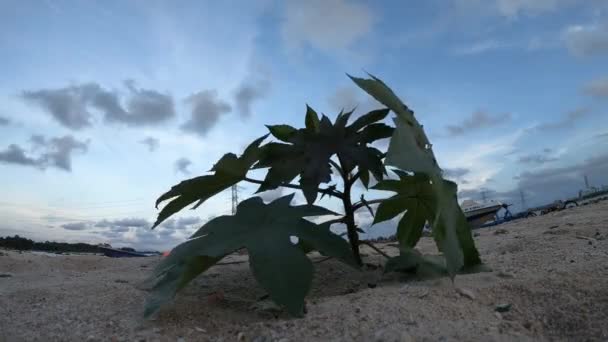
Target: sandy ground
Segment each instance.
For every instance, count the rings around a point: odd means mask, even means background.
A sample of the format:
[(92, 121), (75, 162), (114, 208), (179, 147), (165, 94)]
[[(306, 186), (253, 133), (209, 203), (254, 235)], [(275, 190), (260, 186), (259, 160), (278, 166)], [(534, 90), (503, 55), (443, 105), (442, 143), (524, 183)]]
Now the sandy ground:
[[(423, 280), (405, 279), (397, 275), (383, 275), (380, 269), (356, 272), (332, 260), (317, 264), (314, 287), (307, 301), (308, 314), (303, 319), (294, 319), (258, 300), (264, 293), (255, 283), (246, 263), (214, 267), (179, 294), (174, 304), (166, 307), (154, 321), (142, 320), (143, 303), (146, 293), (136, 287), (148, 274), (159, 258), (112, 259), (100, 256), (52, 256), (0, 251), (0, 318), (0, 341), (295, 341), (538, 341), (547, 340), (608, 341), (608, 201), (480, 230), (475, 238), (483, 258), (492, 271), (458, 276), (454, 284), (448, 279)], [(437, 252), (431, 239), (424, 237), (419, 249), (426, 253)], [(367, 262), (380, 263), (382, 259), (366, 249)], [(394, 246), (383, 245), (384, 251), (396, 253)], [(243, 260), (247, 256), (230, 256), (227, 261)], [(498, 313), (497, 307), (506, 308), (511, 305), (507, 312)]]

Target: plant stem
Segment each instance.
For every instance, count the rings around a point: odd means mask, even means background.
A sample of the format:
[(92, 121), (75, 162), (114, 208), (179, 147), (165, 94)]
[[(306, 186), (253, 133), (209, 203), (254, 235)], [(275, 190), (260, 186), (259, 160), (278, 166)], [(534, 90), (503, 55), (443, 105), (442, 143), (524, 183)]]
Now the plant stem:
[[(317, 191), (324, 194), (342, 199), (344, 195), (343, 193), (337, 190), (331, 189), (322, 189), (320, 187)], [(287, 183), (284, 183), (279, 186), (283, 187), (301, 190), (302, 189), (299, 185)], [(245, 181), (256, 184), (262, 184), (265, 182), (261, 180), (258, 180), (246, 177), (244, 180)]]
[[(354, 207), (351, 201), (351, 191), (352, 183), (350, 179), (348, 174), (342, 172), (342, 176), (344, 185), (343, 197), (342, 198), (345, 214), (344, 218), (344, 222), (347, 227), (347, 236), (356, 262), (361, 266), (363, 264), (359, 249), (359, 238), (356, 224), (354, 220)], [(344, 164), (339, 157), (341, 167), (343, 168)]]

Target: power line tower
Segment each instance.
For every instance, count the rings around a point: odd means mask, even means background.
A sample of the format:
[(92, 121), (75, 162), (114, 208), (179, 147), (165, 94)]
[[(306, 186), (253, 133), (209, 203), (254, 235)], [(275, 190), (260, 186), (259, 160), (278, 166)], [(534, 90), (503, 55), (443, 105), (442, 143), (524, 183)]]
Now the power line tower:
[(238, 192), (239, 190), (237, 185), (233, 185), (231, 188), (231, 197), (232, 213), (233, 215), (236, 214), (238, 203)]

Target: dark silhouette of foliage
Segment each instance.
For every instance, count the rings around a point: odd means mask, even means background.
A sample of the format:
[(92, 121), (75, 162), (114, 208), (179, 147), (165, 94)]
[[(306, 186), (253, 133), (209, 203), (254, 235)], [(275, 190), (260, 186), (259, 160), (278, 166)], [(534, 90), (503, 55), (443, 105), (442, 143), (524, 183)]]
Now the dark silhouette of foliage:
[(22, 250), (29, 250), (56, 253), (101, 253), (97, 246), (84, 243), (75, 243), (53, 242), (48, 241), (42, 242), (35, 242), (29, 239), (16, 235), (12, 237), (0, 237), (0, 247), (9, 249)]
[(21, 237), (18, 235), (12, 237), (8, 237), (0, 238), (0, 247), (11, 249), (20, 250), (32, 250), (34, 246), (34, 241), (26, 238)]
[[(302, 191), (307, 204), (290, 206), (293, 193), (265, 205), (260, 197), (253, 197), (241, 203), (234, 215), (217, 217), (203, 225), (189, 240), (178, 246), (157, 267), (145, 285), (152, 290), (146, 305), (145, 315), (150, 316), (192, 280), (229, 254), (243, 248), (248, 250), (250, 265), (256, 279), (268, 292), (270, 298), (294, 315), (303, 314), (304, 298), (310, 289), (313, 267), (306, 254), (314, 250), (358, 268), (363, 264), (359, 249), (362, 244), (371, 244), (359, 240), (360, 229), (355, 222), (355, 212), (362, 209), (372, 211), (370, 203), (379, 203), (373, 223), (385, 221), (404, 213), (397, 227), (396, 237), (399, 244), (400, 256), (388, 258), (385, 269), (389, 271), (413, 271), (453, 277), (459, 272), (475, 269), (481, 262), (469, 226), (456, 200), (456, 184), (443, 179), (429, 141), (414, 114), (382, 81), (370, 75), (370, 79), (350, 77), (358, 86), (386, 107), (364, 114), (348, 125), (352, 112), (340, 112), (333, 122), (325, 115), (320, 116), (307, 105), (303, 129), (285, 125), (268, 125), (269, 134), (278, 141), (265, 142), (268, 134), (250, 143), (241, 156), (230, 153), (224, 155), (206, 175), (182, 181), (160, 197), (155, 204), (170, 201), (162, 209), (153, 228), (172, 215), (195, 202), (194, 209), (211, 197), (240, 182), (259, 184), (258, 192), (282, 187)], [(359, 202), (353, 203), (351, 197), (354, 184), (359, 181), (367, 190), (371, 174), (378, 182), (373, 189), (395, 192), (392, 197), (368, 201), (362, 196)], [(427, 224), (432, 227), (432, 235), (442, 256), (431, 258), (420, 255), (413, 248), (421, 237)], [(341, 200), (344, 212), (338, 214), (313, 204), (324, 196)], [(346, 225), (347, 241), (328, 229), (337, 222)], [(391, 138), (387, 153), (370, 145), (378, 139)], [(267, 169), (266, 177), (260, 180), (247, 177), (248, 170)], [(340, 217), (320, 224), (314, 223), (306, 217), (329, 215)], [(381, 123), (393, 111), (395, 127)], [(399, 179), (384, 179), (388, 169), (398, 174)], [(332, 182), (335, 177), (341, 179), (341, 190)]]

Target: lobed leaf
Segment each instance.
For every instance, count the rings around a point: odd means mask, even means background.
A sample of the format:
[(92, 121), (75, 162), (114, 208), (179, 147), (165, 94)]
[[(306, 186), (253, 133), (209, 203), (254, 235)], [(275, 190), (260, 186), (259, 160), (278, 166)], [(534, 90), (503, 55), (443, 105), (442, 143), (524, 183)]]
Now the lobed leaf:
[(413, 176), (409, 176), (403, 173), (399, 173), (400, 180), (384, 180), (375, 185), (372, 189), (397, 192), (397, 194), (381, 202), (378, 207), (375, 215), (373, 225), (393, 218), (400, 214), (406, 212), (400, 220), (397, 227), (397, 238), (400, 244), (401, 248), (410, 248), (414, 247), (421, 237), (426, 221), (432, 222), (434, 218), (436, 209), (435, 204), (436, 199), (431, 185), (427, 176), (418, 174)]
[(197, 256), (176, 261), (170, 259), (166, 259), (158, 265), (153, 276), (145, 281), (144, 286), (152, 290), (150, 294), (146, 299), (144, 307), (144, 318), (149, 318), (157, 312), (163, 304), (172, 300), (177, 292), (183, 288), (192, 280), (218, 262), (221, 258), (212, 258), (205, 256)]
[(391, 109), (386, 108), (382, 109), (374, 110), (360, 117), (351, 124), (350, 129), (354, 131), (358, 131), (366, 126), (370, 125), (376, 122), (383, 120), (387, 116)]
[[(390, 142), (385, 164), (390, 165), (419, 174), (427, 175), (431, 183), (427, 193), (430, 205), (424, 206), (412, 206), (421, 202), (408, 200), (401, 204), (410, 214), (407, 221), (401, 220), (400, 224), (403, 234), (400, 238), (401, 247), (409, 247), (420, 238), (422, 222), (428, 220), (433, 228), (434, 237), (439, 249), (445, 254), (448, 272), (452, 277), (464, 267), (470, 267), (481, 264), (478, 252), (473, 242), (471, 231), (456, 198), (456, 185), (442, 179), (441, 172), (434, 155), (429, 141), (422, 127), (415, 118), (413, 111), (406, 106), (385, 83), (371, 74), (369, 79), (356, 78), (348, 75), (356, 84), (379, 102), (385, 105), (396, 114), (394, 121), (396, 126)], [(393, 200), (383, 210), (390, 214), (397, 210)]]
[(290, 142), (292, 137), (297, 131), (296, 129), (291, 126), (287, 125), (267, 125), (267, 127), (273, 136), (282, 141), (286, 142)]
[(333, 124), (325, 114), (320, 119), (315, 111), (307, 105), (306, 122), (306, 128), (298, 129), (284, 125), (268, 126), (271, 134), (286, 143), (270, 143), (263, 146), (260, 160), (256, 167), (266, 167), (270, 168), (258, 192), (274, 189), (281, 185), (292, 181), (299, 175), (299, 182), (308, 204), (314, 203), (318, 196), (319, 184), (331, 182), (332, 171), (330, 163), (331, 158), (337, 155), (344, 173), (351, 173), (356, 166), (363, 175), (362, 182), (369, 181), (367, 173), (371, 172), (377, 179), (382, 179), (385, 173), (382, 161), (384, 154), (367, 145), (377, 140), (389, 137), (393, 134), (393, 128), (387, 125), (375, 122), (386, 117), (387, 110), (374, 111), (355, 121), (356, 126), (347, 126), (349, 119), (353, 112), (340, 113)]
[[(306, 252), (313, 248), (328, 256), (332, 256), (354, 267), (358, 267), (347, 242), (331, 231), (328, 224), (314, 224), (303, 217), (337, 214), (324, 208), (310, 205), (290, 206), (294, 193), (277, 199), (265, 205), (260, 197), (254, 197), (239, 203), (235, 216), (222, 216), (211, 220), (204, 225), (187, 241), (173, 249), (169, 255), (157, 268), (152, 278), (152, 292), (147, 303), (146, 310), (147, 315), (153, 314), (165, 303), (173, 298), (176, 292), (197, 275), (204, 271), (226, 255), (244, 247), (249, 251), (250, 266), (255, 278), (277, 304), (282, 305), (293, 315), (300, 316), (303, 312), (304, 298), (309, 291), (312, 281), (313, 265), (306, 256)], [(290, 236), (296, 236), (302, 243), (293, 245)]]
[(360, 132), (360, 142), (365, 143), (371, 143), (377, 140), (388, 138), (392, 137), (394, 130), (394, 128), (382, 123), (375, 123), (367, 126)]
[(318, 132), (320, 127), (320, 121), (318, 115), (312, 108), (307, 105), (306, 108), (305, 125), (306, 129), (310, 131), (311, 132)]
[(194, 208), (196, 208), (208, 199), (244, 179), (248, 171), (251, 167), (258, 159), (260, 155), (260, 150), (259, 145), (268, 136), (266, 135), (252, 142), (245, 150), (243, 154), (239, 157), (232, 153), (228, 153), (221, 157), (219, 161), (214, 165), (211, 170), (214, 174), (201, 176), (186, 180), (181, 182), (159, 197), (156, 202), (156, 207), (164, 201), (172, 199), (168, 204), (163, 207), (156, 220), (152, 228), (153, 229), (159, 225), (165, 220), (182, 209), (198, 201)]

